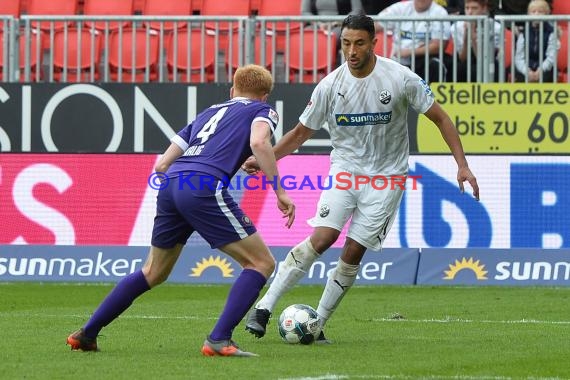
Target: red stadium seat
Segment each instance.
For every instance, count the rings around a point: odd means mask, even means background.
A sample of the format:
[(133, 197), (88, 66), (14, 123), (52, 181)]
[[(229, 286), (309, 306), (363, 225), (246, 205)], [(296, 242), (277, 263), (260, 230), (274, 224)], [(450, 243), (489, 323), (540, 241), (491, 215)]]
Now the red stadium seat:
[[(43, 42), (45, 39), (41, 30), (38, 35), (35, 31), (31, 33), (31, 38), (27, 39), (25, 35), (21, 34), (19, 38), (19, 50), (20, 81), (25, 82), (32, 82), (41, 81), (43, 78), (43, 74), (41, 62), (43, 54), (42, 52), (44, 47)], [(27, 68), (29, 68), (30, 76), (28, 80), (25, 77), (25, 72)], [(29, 50), (29, 63), (26, 62), (26, 58), (27, 50)]]
[[(336, 36), (332, 35), (328, 35), (321, 31), (314, 31), (309, 29), (302, 32), (291, 33), (290, 44), (287, 50), (289, 53), (289, 78), (291, 82), (296, 82), (296, 77), (298, 82), (312, 83), (321, 79), (335, 68), (336, 54)], [(329, 61), (331, 66), (329, 71)]]
[[(259, 0), (260, 2), (258, 13), (261, 16), (301, 16), (301, 1), (299, 0), (278, 1), (272, 0)], [(283, 52), (286, 44), (286, 31), (294, 32), (300, 30), (301, 23), (297, 22), (267, 22), (266, 25), (268, 35), (273, 35), (276, 40), (276, 44), (278, 52)]]
[(140, 15), (143, 13), (145, 5), (145, 0), (133, 0), (133, 13), (136, 15)]
[[(83, 11), (85, 16), (111, 15), (112, 16), (129, 16), (133, 14), (133, 0), (85, 0)], [(92, 23), (96, 29), (101, 30), (108, 28), (111, 30), (117, 29), (121, 25), (126, 26), (130, 24), (129, 22), (113, 22), (97, 21), (93, 23), (86, 22), (86, 26), (91, 26)]]
[[(260, 4), (258, 12), (258, 16), (301, 16), (301, 0), (289, 0), (285, 1), (265, 0), (260, 0)], [(300, 23), (296, 22), (289, 23), (285, 22), (279, 22), (275, 23), (268, 23), (267, 25), (268, 29), (278, 32), (285, 32), (288, 27), (290, 31), (298, 30), (300, 27)]]
[[(7, 15), (12, 16), (16, 18), (19, 18), (21, 10), (21, 6), (20, 0), (1, 0), (0, 3), (0, 15)], [(2, 24), (0, 22), (0, 29), (2, 28)]]
[[(262, 45), (262, 36), (256, 35), (254, 43), (254, 61), (253, 63), (264, 66), (270, 70), (273, 64), (273, 54), (272, 41), (270, 37), (265, 36), (265, 50), (264, 61), (263, 63), (261, 57)], [(229, 73), (232, 77), (238, 67), (242, 66), (244, 64), (239, 59), (239, 51), (244, 47), (240, 43), (238, 34), (234, 34), (232, 38), (231, 51), (228, 49), (225, 54), (226, 58), (226, 66), (229, 70)]]
[[(514, 82), (515, 79), (512, 73), (513, 68), (511, 67), (513, 54), (514, 54), (515, 45), (514, 44), (512, 31), (506, 28), (504, 32), (505, 39), (503, 44), (504, 64), (503, 68), (500, 67), (497, 69), (502, 70), (500, 69), (506, 70), (505, 81), (510, 82)], [(499, 64), (500, 66), (500, 59)]]
[(148, 73), (148, 81), (155, 81), (158, 77), (158, 57), (159, 45), (157, 33), (154, 31), (146, 29), (128, 29), (126, 30), (119, 30), (112, 32), (109, 43), (108, 56), (110, 74), (111, 80), (115, 81), (130, 82), (145, 82)]
[[(46, 16), (53, 15), (51, 16), (72, 15), (76, 15), (78, 10), (78, 4), (77, 0), (59, 0), (55, 1), (37, 0), (27, 0), (27, 7), (26, 11), (28, 15), (41, 15)], [(41, 30), (49, 32), (52, 22), (44, 22), (39, 25)], [(55, 30), (62, 29), (65, 23), (63, 22), (54, 22), (53, 26)], [(37, 23), (31, 24), (35, 27)]]
[[(377, 41), (374, 50), (375, 54), (384, 57), (389, 57), (391, 52), (392, 40), (393, 38), (391, 34), (386, 33), (382, 32), (378, 32), (376, 35)], [(451, 44), (451, 50), (453, 47)], [(450, 55), (453, 51), (452, 49)], [(449, 44), (448, 47), (449, 49)]]
[[(251, 12), (250, 0), (232, 0), (228, 1), (212, 0), (202, 0), (202, 6), (200, 14), (203, 16), (249, 16)], [(237, 23), (233, 22), (231, 26), (229, 22), (205, 22), (206, 28), (213, 30), (217, 29), (218, 31), (227, 32), (230, 28), (235, 30), (239, 29)]]
[(570, 15), (570, 2), (567, 0), (554, 0), (552, 4), (552, 14), (555, 15)]
[[(95, 81), (99, 81), (100, 43), (100, 34), (94, 33), (87, 29), (78, 30), (76, 29), (68, 29), (67, 32), (63, 30), (55, 33), (52, 50), (53, 58), (53, 77), (55, 81), (80, 82)], [(64, 79), (64, 72), (66, 69), (66, 76)]]
[(4, 37), (4, 33), (0, 28), (0, 81), (3, 81), (4, 65), (5, 67), (4, 60), (4, 50), (5, 52), (4, 43), (5, 45)]
[[(183, 29), (171, 33), (167, 46), (167, 65), (170, 80), (199, 83), (202, 82), (212, 82), (215, 77), (215, 60), (216, 52), (214, 44), (214, 37), (195, 29)], [(204, 72), (202, 77), (202, 67)]]
[[(143, 11), (143, 15), (150, 16), (191, 16), (192, 0), (146, 0), (145, 7)], [(178, 23), (176, 26), (174, 22), (166, 22), (162, 23), (157, 21), (149, 22), (149, 26), (154, 29), (159, 30), (162, 24), (164, 30), (171, 30), (175, 28), (182, 28), (188, 25), (184, 22)]]

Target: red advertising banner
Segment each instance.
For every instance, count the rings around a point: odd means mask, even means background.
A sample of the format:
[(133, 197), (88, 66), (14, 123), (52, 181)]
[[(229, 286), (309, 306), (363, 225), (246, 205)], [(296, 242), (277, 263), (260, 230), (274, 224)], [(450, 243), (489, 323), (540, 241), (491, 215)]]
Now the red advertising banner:
[(106, 155), (72, 154), (1, 154), (0, 159), (0, 217), (1, 222), (0, 244), (16, 244), (101, 245), (128, 245), (148, 185), (146, 179), (153, 169), (157, 155), (130, 155), (110, 154)]

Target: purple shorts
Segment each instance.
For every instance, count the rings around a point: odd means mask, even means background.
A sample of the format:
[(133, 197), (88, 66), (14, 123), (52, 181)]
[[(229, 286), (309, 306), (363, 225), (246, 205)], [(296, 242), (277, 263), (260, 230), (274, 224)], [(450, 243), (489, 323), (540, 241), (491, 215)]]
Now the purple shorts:
[(241, 240), (255, 233), (256, 229), (252, 222), (230, 195), (226, 189), (219, 188), (207, 181), (201, 181), (199, 176), (194, 176), (190, 182), (179, 181), (178, 177), (171, 178), (167, 186), (159, 191), (157, 198), (157, 209), (153, 228), (151, 244), (159, 248), (171, 248), (178, 244), (185, 244), (192, 233), (196, 231), (209, 243), (212, 248), (217, 248), (230, 243)]

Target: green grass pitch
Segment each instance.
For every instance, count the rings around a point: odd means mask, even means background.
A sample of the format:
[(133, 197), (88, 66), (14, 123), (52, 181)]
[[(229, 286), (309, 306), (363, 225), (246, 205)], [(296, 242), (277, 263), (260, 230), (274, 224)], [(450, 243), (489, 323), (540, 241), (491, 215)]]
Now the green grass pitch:
[(202, 357), (199, 351), (205, 336), (212, 328), (225, 300), (229, 287), (224, 285), (206, 286), (165, 284), (140, 297), (120, 318), (104, 329), (98, 340), (101, 353), (72, 352), (64, 343), (68, 334), (81, 326), (112, 286), (105, 284), (0, 283), (0, 379), (161, 379), (279, 379), (298, 380), (367, 379), (570, 379), (570, 288), (444, 287), (353, 287), (327, 326), (327, 336), (335, 344), (323, 346), (287, 345), (278, 335), (276, 321), (281, 310), (293, 303), (318, 304), (322, 287), (318, 286), (299, 286), (292, 290), (279, 304), (265, 338), (258, 340), (244, 331), (243, 321), (235, 330), (234, 339), (245, 349), (259, 354), (260, 358), (242, 358)]

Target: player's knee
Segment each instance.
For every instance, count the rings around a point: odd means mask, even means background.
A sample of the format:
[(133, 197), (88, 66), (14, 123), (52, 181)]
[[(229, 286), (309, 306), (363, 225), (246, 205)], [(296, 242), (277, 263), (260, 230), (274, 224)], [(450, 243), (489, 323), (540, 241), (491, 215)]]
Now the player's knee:
[(327, 229), (327, 231), (316, 231), (312, 234), (310, 238), (310, 242), (313, 248), (317, 253), (321, 254), (333, 245), (336, 241), (339, 235), (338, 231), (331, 229)]
[(269, 254), (270, 255), (264, 255), (263, 259), (261, 260), (257, 263), (256, 264), (258, 271), (262, 273), (267, 277), (271, 276), (271, 275), (275, 269), (276, 265), (276, 262), (273, 256)]
[(158, 285), (159, 285), (167, 280), (169, 273), (157, 272), (159, 271), (154, 270), (149, 266), (143, 266), (142, 271), (148, 284), (150, 288), (152, 288)]

